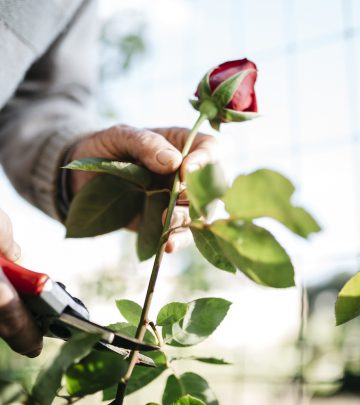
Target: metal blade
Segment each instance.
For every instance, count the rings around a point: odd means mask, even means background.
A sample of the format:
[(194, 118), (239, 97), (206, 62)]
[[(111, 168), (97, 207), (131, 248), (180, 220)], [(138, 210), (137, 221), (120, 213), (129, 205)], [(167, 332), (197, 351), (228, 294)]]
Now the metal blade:
[[(114, 346), (100, 341), (95, 347), (96, 349), (103, 350), (108, 350), (116, 353), (120, 355), (126, 359), (130, 356), (130, 351), (125, 349)], [(138, 365), (150, 367), (156, 367), (156, 365), (153, 360), (149, 357), (145, 356), (141, 354), (138, 354)]]
[(101, 342), (120, 348), (131, 349), (129, 350), (149, 351), (158, 350), (159, 347), (151, 344), (145, 343), (137, 339), (123, 335), (114, 332), (109, 329), (92, 322), (64, 312), (60, 316), (58, 320), (78, 330), (89, 333), (97, 333), (101, 335)]

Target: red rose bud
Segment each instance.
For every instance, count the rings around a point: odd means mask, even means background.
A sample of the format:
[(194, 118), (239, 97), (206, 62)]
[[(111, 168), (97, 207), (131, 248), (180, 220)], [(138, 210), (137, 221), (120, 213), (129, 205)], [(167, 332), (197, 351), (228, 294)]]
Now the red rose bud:
[(199, 100), (191, 100), (192, 105), (203, 114), (207, 115), (211, 125), (218, 130), (221, 122), (238, 122), (252, 119), (257, 117), (257, 102), (254, 87), (257, 77), (256, 65), (252, 62), (246, 59), (226, 62), (209, 71), (200, 82), (195, 95)]

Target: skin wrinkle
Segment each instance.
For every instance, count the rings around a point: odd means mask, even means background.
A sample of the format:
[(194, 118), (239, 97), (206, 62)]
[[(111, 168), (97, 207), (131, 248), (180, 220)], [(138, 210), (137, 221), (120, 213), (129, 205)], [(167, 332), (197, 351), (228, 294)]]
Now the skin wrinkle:
[[(94, 137), (94, 149), (99, 151), (102, 154), (98, 156), (104, 155), (110, 158), (115, 158), (115, 154), (112, 151), (117, 143), (114, 140), (114, 136), (111, 131), (108, 137), (102, 136)], [(109, 144), (110, 141), (110, 146)]]
[[(179, 151), (177, 154), (175, 149), (169, 147), (168, 142), (164, 137), (152, 131), (143, 129), (138, 131), (135, 136), (131, 138), (132, 144), (131, 153), (132, 151), (133, 156), (143, 161), (147, 161), (150, 166), (157, 167), (157, 171), (163, 174), (167, 174), (175, 170), (180, 166), (181, 162), (181, 156)], [(157, 154), (166, 150), (173, 152), (174, 159), (170, 160), (168, 164), (159, 166), (157, 162), (154, 165), (154, 158), (156, 159)], [(138, 142), (140, 144), (140, 148), (137, 149)], [(176, 160), (176, 155), (178, 157)]]

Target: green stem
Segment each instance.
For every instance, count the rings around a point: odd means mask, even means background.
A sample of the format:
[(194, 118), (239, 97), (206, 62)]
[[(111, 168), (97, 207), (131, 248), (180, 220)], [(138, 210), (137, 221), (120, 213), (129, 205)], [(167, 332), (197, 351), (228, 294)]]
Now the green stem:
[[(181, 183), (179, 169), (176, 173), (171, 193), (166, 217), (157, 250), (147, 291), (140, 319), (136, 334), (136, 339), (143, 340), (149, 320), (148, 321), (148, 316), (158, 275), (164, 252), (169, 236), (169, 230), (172, 216), (180, 190)], [(129, 358), (129, 363), (127, 371), (119, 383), (115, 400), (110, 405), (122, 405), (125, 395), (128, 382), (131, 377), (132, 373), (137, 362), (138, 351), (132, 351)], [(206, 114), (201, 114), (193, 127), (189, 133), (181, 153), (183, 158), (189, 153), (192, 144), (201, 125), (207, 118)]]

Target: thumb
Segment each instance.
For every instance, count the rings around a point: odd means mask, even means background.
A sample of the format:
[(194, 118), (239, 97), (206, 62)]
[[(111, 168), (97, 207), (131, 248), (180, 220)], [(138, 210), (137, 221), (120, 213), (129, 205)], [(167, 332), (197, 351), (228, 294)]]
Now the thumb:
[(170, 174), (180, 167), (182, 160), (182, 155), (176, 148), (161, 135), (150, 130), (144, 129), (136, 129), (132, 127), (125, 127), (121, 126), (118, 138), (114, 137), (115, 140), (118, 139), (117, 144), (121, 147), (122, 140), (121, 137), (124, 136), (126, 140), (125, 146), (127, 154), (136, 159), (153, 172), (160, 174)]
[(161, 135), (150, 130), (144, 129), (139, 129), (124, 125), (118, 125), (102, 131), (98, 132), (87, 138), (82, 139), (77, 145), (72, 156), (73, 159), (78, 159), (82, 157), (101, 157), (120, 160), (136, 160), (152, 171), (159, 174), (168, 174), (172, 173), (178, 169), (182, 162), (182, 155), (174, 146)]

